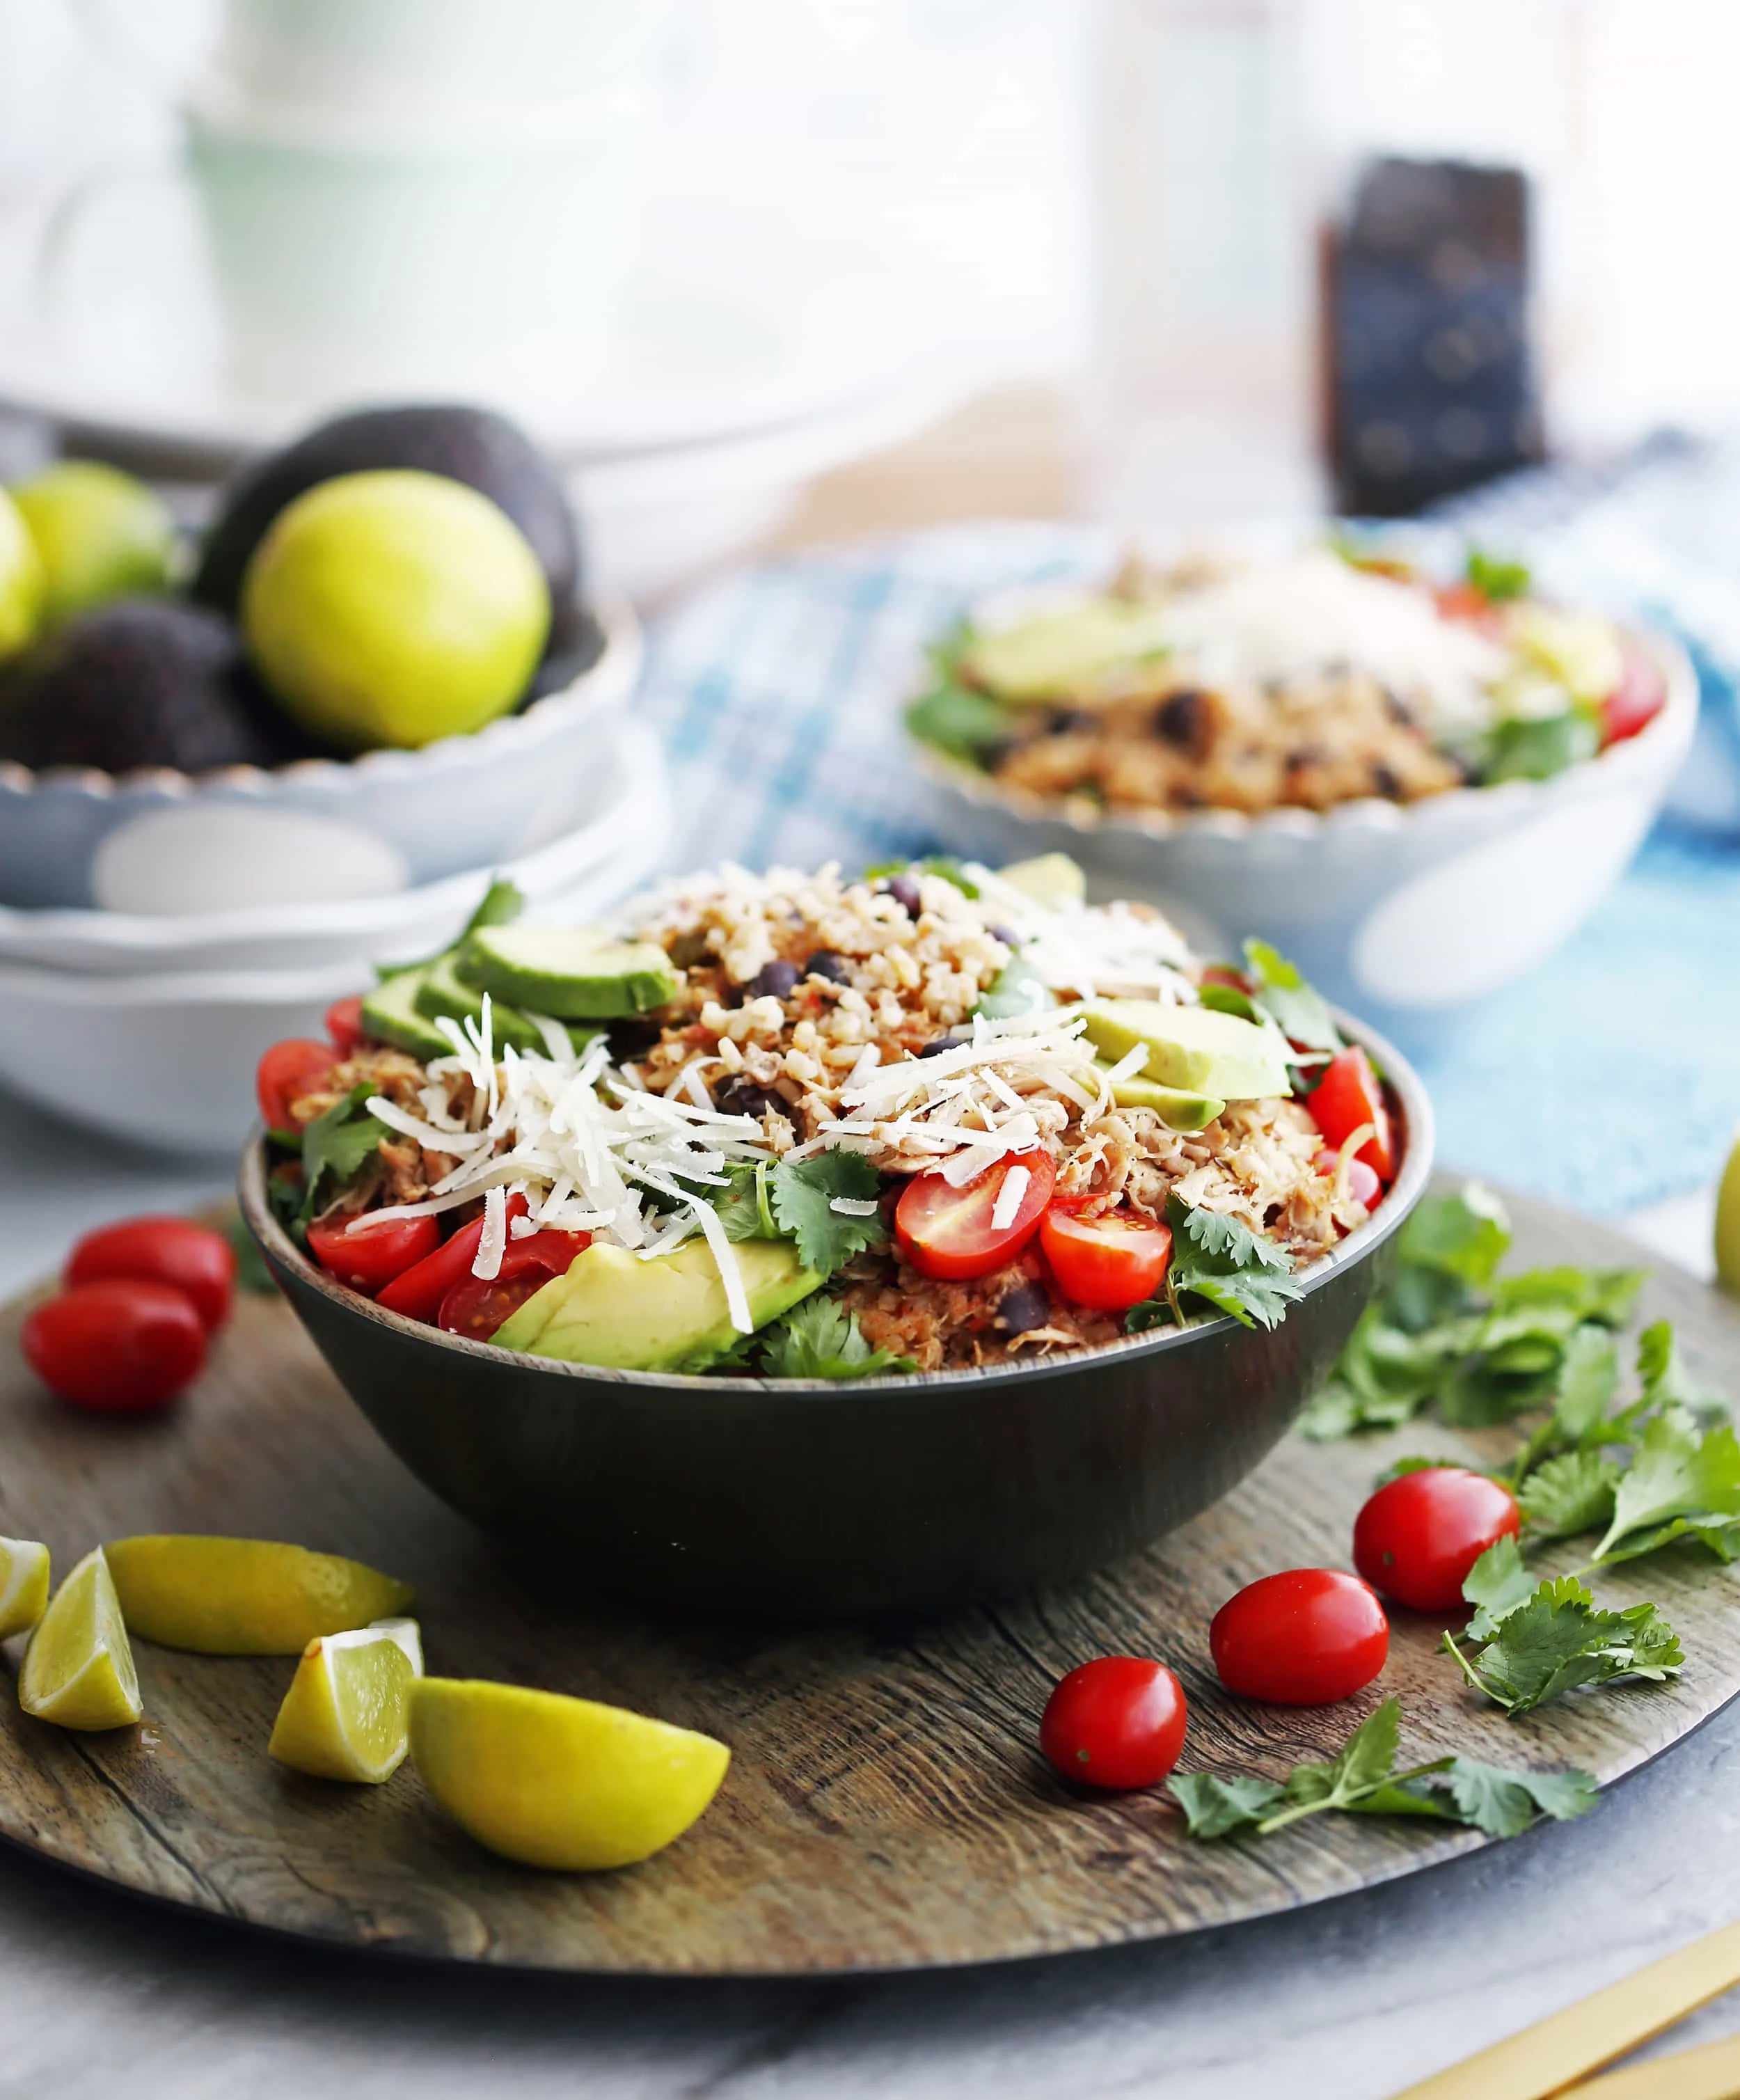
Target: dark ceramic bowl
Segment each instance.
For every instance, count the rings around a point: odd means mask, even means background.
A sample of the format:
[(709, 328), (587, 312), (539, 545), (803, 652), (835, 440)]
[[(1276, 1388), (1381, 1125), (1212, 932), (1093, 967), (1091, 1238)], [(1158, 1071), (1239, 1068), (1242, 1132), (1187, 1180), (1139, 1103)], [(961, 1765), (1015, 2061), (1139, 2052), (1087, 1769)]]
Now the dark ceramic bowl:
[(1227, 1317), (1033, 1362), (851, 1383), (647, 1374), (556, 1362), (460, 1339), (386, 1312), (338, 1284), (298, 1251), (269, 1211), (261, 1140), (244, 1155), (240, 1193), (244, 1217), (298, 1316), (343, 1385), (394, 1451), (440, 1497), (506, 1544), (632, 1595), (692, 1605), (810, 1619), (928, 1610), (1068, 1580), (1152, 1542), (1224, 1494), (1267, 1454), (1333, 1365), (1360, 1311), (1387, 1281), (1399, 1229), (1425, 1189), (1434, 1145), (1431, 1110), (1420, 1080), (1388, 1043), (1342, 1021), (1388, 1074), (1406, 1149), (1400, 1175), (1375, 1217), (1303, 1278), (1304, 1295), (1275, 1330), (1246, 1330)]

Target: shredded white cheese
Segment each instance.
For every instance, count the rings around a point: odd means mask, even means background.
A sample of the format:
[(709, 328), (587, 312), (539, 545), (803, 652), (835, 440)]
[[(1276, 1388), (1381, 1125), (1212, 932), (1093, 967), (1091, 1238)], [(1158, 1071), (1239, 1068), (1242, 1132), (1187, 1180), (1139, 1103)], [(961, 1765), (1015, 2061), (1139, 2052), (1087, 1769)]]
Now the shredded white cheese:
[(992, 1229), (998, 1232), (1007, 1229), (1014, 1221), (1020, 1211), (1032, 1177), (1030, 1169), (1017, 1164), (1011, 1167), (1003, 1176), (993, 1208)]

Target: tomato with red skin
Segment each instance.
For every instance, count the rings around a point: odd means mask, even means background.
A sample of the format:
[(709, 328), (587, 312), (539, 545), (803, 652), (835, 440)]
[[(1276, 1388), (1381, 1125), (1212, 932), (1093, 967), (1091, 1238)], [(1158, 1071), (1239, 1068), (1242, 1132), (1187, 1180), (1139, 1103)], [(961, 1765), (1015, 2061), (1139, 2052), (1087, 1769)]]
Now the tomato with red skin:
[(1395, 1602), (1416, 1610), (1437, 1613), (1467, 1610), (1461, 1588), (1475, 1561), (1501, 1538), (1518, 1534), (1521, 1515), (1514, 1496), (1501, 1483), (1465, 1468), (1448, 1465), (1405, 1473), (1377, 1490), (1359, 1511), (1354, 1532), (1354, 1563), (1367, 1582)]
[(434, 1251), (439, 1242), (439, 1225), (435, 1217), (425, 1215), (403, 1218), (384, 1211), (363, 1215), (373, 1222), (351, 1232), (352, 1218), (341, 1215), (309, 1225), (307, 1237), (308, 1249), (322, 1267), (346, 1286), (369, 1297)]
[[(375, 1301), (385, 1309), (427, 1323), (435, 1323), (443, 1299), (468, 1276), (481, 1242), (485, 1219), (481, 1215), (456, 1230), (445, 1242), (382, 1286)], [(509, 1222), (528, 1214), (529, 1207), (524, 1195), (512, 1193), (506, 1199), (506, 1215)]]
[[(1055, 1169), (1048, 1152), (1037, 1149), (1006, 1158), (959, 1189), (951, 1186), (939, 1171), (914, 1176), (901, 1196), (896, 1211), (895, 1235), (900, 1253), (920, 1274), (938, 1280), (964, 1280), (989, 1273), (1010, 1262), (1038, 1229), (1055, 1189)], [(1014, 1215), (1001, 1228), (993, 1222), (996, 1204), (1007, 1174), (1017, 1167), (1027, 1169), (1029, 1177)]]
[(302, 1039), (289, 1039), (274, 1044), (263, 1054), (257, 1070), (257, 1096), (262, 1118), (269, 1129), (294, 1133), (297, 1127), (290, 1110), (294, 1101), (322, 1089), (331, 1075), (337, 1061), (332, 1043)]
[(1658, 664), (1640, 644), (1629, 637), (1621, 637), (1623, 669), (1619, 683), (1602, 704), (1603, 748), (1637, 735), (1659, 714), (1666, 700), (1666, 683)]
[(341, 1059), (351, 1057), (366, 1039), (361, 1011), (362, 1001), (358, 995), (334, 1002), (326, 1012), (325, 1026), (336, 1054)]
[[(1381, 1199), (1383, 1187), (1375, 1171), (1359, 1155), (1349, 1161), (1348, 1184), (1350, 1194), (1369, 1210), (1375, 1208)], [(1339, 1154), (1327, 1149), (1315, 1155), (1314, 1163), (1319, 1172), (1333, 1176), (1339, 1167)]]
[(1465, 580), (1438, 588), (1433, 593), (1438, 611), (1443, 618), (1495, 632), (1499, 623), (1492, 599), (1476, 585)]
[(206, 1355), (206, 1329), (188, 1294), (158, 1278), (107, 1277), (73, 1286), (30, 1312), (20, 1333), (24, 1354), (40, 1377), (63, 1401), (91, 1411), (118, 1414), (152, 1413), (170, 1403), (200, 1371)]
[(63, 1284), (72, 1286), (115, 1277), (145, 1278), (166, 1283), (184, 1292), (192, 1303), (208, 1335), (215, 1331), (227, 1317), (232, 1304), (236, 1267), (235, 1251), (222, 1234), (186, 1219), (171, 1215), (149, 1215), (115, 1223), (88, 1233), (75, 1245), (63, 1274)]
[(1055, 1687), (1045, 1707), (1039, 1732), (1041, 1750), (1059, 1774), (1074, 1781), (1110, 1790), (1129, 1790), (1155, 1785), (1173, 1770), (1183, 1747), (1188, 1714), (1183, 1688), (1172, 1670), (1154, 1660), (1117, 1656), (1093, 1660), (1071, 1671)]
[(1170, 1262), (1172, 1242), (1171, 1229), (1128, 1211), (1113, 1211), (1085, 1218), (1072, 1207), (1053, 1202), (1045, 1214), (1040, 1229), (1040, 1245), (1062, 1295), (1073, 1304), (1092, 1310), (1122, 1311), (1152, 1297), (1161, 1285)]
[(1272, 1574), (1244, 1586), (1222, 1607), (1210, 1625), (1210, 1650), (1218, 1672), (1227, 1689), (1240, 1696), (1278, 1704), (1319, 1705), (1343, 1701), (1372, 1682), (1385, 1665), (1390, 1630), (1382, 1606), (1368, 1583), (1344, 1571), (1305, 1568)]
[(551, 1230), (508, 1242), (496, 1278), (486, 1279), (467, 1275), (445, 1295), (437, 1321), (443, 1330), (478, 1340), (486, 1340), (548, 1282), (564, 1273), (592, 1240), (589, 1233)]
[(1360, 1125), (1372, 1124), (1375, 1133), (1355, 1154), (1385, 1184), (1393, 1179), (1397, 1167), (1394, 1128), (1381, 1084), (1363, 1047), (1355, 1044), (1343, 1050), (1330, 1061), (1316, 1089), (1305, 1098), (1304, 1104), (1331, 1148), (1338, 1149)]

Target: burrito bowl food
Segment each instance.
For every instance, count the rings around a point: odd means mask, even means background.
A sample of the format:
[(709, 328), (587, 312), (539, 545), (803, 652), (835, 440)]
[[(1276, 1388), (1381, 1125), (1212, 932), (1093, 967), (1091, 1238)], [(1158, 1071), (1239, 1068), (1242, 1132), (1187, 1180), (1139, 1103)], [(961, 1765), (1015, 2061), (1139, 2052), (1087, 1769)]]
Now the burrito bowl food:
[(1272, 1327), (1300, 1294), (1299, 1276), (1367, 1220), (1395, 1175), (1406, 1135), (1381, 1076), (1294, 968), (1258, 942), (1236, 966), (1203, 964), (1163, 916), (1139, 903), (1088, 906), (1075, 865), (1055, 855), (1001, 871), (939, 860), (864, 872), (723, 870), (670, 883), (628, 905), (607, 928), (522, 925), (511, 892), (496, 891), (455, 951), (395, 974), (331, 1016), (331, 1041), (276, 1044), (259, 1070), (275, 1211), (320, 1266), (390, 1312), (531, 1356), (627, 1370), (841, 1379), (959, 1369), (1104, 1347), (1160, 1326), (1220, 1316)]

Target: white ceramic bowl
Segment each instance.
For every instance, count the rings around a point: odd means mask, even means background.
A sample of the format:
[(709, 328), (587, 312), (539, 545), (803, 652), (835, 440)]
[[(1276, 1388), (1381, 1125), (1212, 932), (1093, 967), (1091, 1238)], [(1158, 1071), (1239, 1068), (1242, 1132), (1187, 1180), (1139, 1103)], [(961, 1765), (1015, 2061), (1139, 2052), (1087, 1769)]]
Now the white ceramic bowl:
[[(355, 959), (292, 969), (176, 971), (140, 975), (90, 975), (14, 964), (0, 964), (0, 1083), (36, 1106), (125, 1141), (200, 1154), (233, 1154), (255, 1118), (253, 1070), (262, 1051), (281, 1036), (321, 1035), (324, 1011), (333, 1000), (364, 989), (372, 979), (368, 964)], [(609, 856), (538, 898), (528, 915), (557, 924), (594, 916), (643, 880), (664, 854), (670, 812), (662, 774), (630, 805)]]
[(344, 963), (391, 961), (434, 951), (454, 938), (496, 876), (513, 880), (532, 904), (566, 889), (622, 853), (637, 850), (650, 830), (663, 836), (666, 792), (662, 748), (645, 727), (619, 721), (605, 725), (590, 770), (598, 813), (531, 854), (383, 896), (181, 915), (0, 908), (0, 967), (11, 964), (95, 975), (302, 968)]
[[(575, 828), (601, 810), (598, 753), (637, 681), (642, 647), (637, 623), (626, 604), (598, 608), (606, 641), (598, 660), (570, 686), (472, 735), (444, 739), (417, 750), (376, 750), (353, 760), (309, 759), (268, 770), (245, 765), (192, 776), (163, 768), (116, 775), (85, 769), (29, 770), (0, 761), (0, 906), (173, 914), (379, 897), (522, 857)], [(225, 871), (222, 891), (214, 892), (209, 871), (214, 861)]]
[(1689, 745), (1698, 712), (1697, 677), (1683, 651), (1663, 637), (1645, 637), (1667, 680), (1666, 706), (1641, 734), (1552, 779), (1456, 790), (1405, 806), (1377, 798), (1349, 802), (1323, 813), (1286, 808), (1254, 816), (1208, 810), (1174, 814), (1064, 814), (1059, 805), (1011, 789), (919, 743), (914, 747), (944, 806), (938, 828), (956, 849), (994, 862), (1057, 849), (1074, 856), (1108, 892), (1175, 904), (1196, 938), (1229, 955), (1245, 934), (1262, 935), (1293, 959), (1331, 999), (1365, 1016), (1407, 1046), (1444, 1016), (1509, 984), (1543, 960), (1588, 917), (1627, 866), (1654, 818)]

